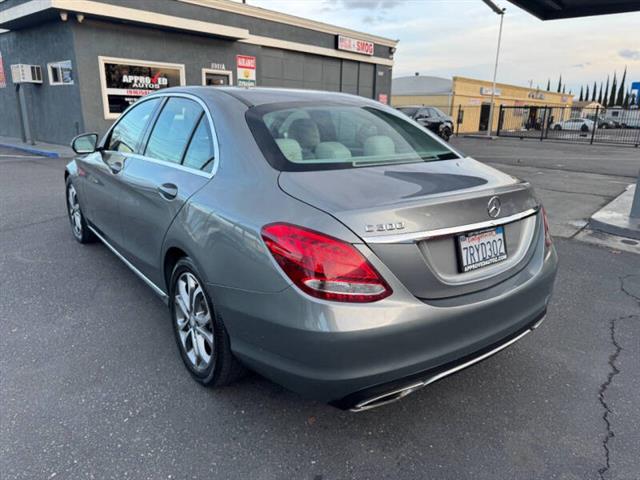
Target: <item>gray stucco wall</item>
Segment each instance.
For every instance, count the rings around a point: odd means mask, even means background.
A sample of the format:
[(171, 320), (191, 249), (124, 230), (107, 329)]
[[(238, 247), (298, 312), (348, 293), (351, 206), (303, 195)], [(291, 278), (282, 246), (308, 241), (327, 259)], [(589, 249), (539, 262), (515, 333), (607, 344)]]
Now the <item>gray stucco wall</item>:
[[(314, 45), (332, 49), (336, 47), (336, 36), (332, 34), (249, 16), (214, 9), (197, 5), (171, 0), (109, 0), (109, 3), (143, 10), (147, 10), (165, 14), (248, 29), (251, 34)], [(375, 55), (384, 58), (389, 58), (389, 47), (376, 44), (374, 48)]]
[[(33, 135), (36, 140), (55, 143), (66, 143), (79, 131), (84, 129), (81, 110), (73, 40), (70, 24), (57, 21), (44, 24), (34, 28), (0, 34), (0, 50), (7, 79), (7, 86), (0, 89), (0, 135), (21, 137), (21, 131), (15, 86), (11, 80), (10, 65), (20, 63), (41, 65), (44, 83), (40, 85), (30, 84), (23, 84), (30, 123)], [(74, 68), (75, 84), (71, 85), (50, 86), (46, 63), (71, 60)]]
[[(86, 130), (103, 133), (113, 121), (104, 119), (100, 85), (98, 56), (107, 56), (157, 62), (184, 64), (187, 84), (201, 85), (202, 68), (209, 68), (212, 62), (225, 64), (227, 69), (232, 71), (236, 83), (236, 54), (256, 55), (257, 61), (257, 86), (272, 86), (340, 91), (371, 97), (381, 92), (389, 94), (391, 78), (390, 69), (370, 64), (258, 46), (222, 39), (137, 26), (106, 22), (88, 19), (81, 24), (73, 23), (72, 27), (76, 47), (77, 69)], [(383, 68), (384, 76), (377, 76), (376, 71)]]

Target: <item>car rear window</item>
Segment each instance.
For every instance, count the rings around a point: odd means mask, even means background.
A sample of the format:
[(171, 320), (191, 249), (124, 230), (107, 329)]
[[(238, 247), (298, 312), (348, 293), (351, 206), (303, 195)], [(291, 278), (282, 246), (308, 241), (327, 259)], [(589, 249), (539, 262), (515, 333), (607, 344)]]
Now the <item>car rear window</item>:
[(407, 163), (451, 159), (460, 157), (444, 144), (402, 115), (396, 115), (375, 107), (345, 104), (317, 103), (306, 102), (293, 104), (269, 104), (250, 108), (246, 114), (248, 123), (257, 142), (265, 157), (274, 168), (285, 171), (302, 171), (362, 167), (396, 163)]

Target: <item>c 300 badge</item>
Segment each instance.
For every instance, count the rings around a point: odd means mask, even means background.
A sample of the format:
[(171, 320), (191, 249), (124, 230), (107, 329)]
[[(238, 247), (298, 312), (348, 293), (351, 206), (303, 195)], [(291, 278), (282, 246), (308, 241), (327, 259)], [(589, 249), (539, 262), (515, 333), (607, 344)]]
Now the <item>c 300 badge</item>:
[(404, 222), (393, 222), (395, 223), (373, 224), (369, 224), (365, 225), (365, 232), (369, 233), (377, 231), (378, 232), (384, 232), (388, 231), (401, 230), (405, 228)]

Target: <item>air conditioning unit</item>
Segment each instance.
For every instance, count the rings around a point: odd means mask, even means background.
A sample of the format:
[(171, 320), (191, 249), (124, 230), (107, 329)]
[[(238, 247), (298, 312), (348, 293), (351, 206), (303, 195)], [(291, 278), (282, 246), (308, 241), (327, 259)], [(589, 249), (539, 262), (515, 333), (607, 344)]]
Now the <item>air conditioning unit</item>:
[(13, 83), (30, 83), (43, 84), (42, 69), (40, 65), (16, 64), (11, 65), (11, 69), (12, 79)]

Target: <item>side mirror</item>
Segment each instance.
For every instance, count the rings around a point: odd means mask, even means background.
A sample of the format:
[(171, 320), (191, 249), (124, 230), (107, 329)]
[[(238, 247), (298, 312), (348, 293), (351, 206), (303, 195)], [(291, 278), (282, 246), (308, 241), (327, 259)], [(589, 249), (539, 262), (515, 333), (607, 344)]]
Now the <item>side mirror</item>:
[(80, 154), (88, 154), (92, 153), (96, 151), (99, 137), (97, 133), (86, 133), (74, 137), (71, 143), (71, 147), (75, 153)]

